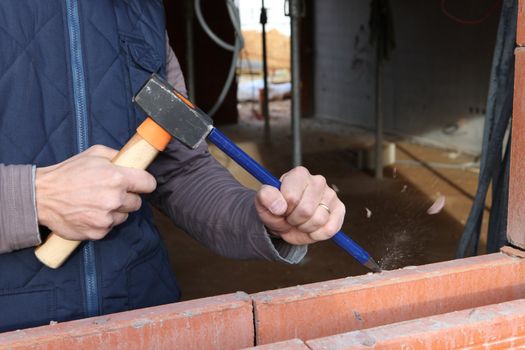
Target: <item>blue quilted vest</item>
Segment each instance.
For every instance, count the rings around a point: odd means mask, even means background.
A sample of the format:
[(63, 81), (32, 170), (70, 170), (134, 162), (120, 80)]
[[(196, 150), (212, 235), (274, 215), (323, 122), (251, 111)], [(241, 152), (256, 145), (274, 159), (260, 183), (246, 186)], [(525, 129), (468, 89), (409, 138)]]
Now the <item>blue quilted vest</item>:
[[(132, 96), (152, 73), (165, 74), (165, 26), (162, 0), (0, 0), (0, 163), (45, 166), (63, 161), (94, 144), (102, 144), (118, 149), (129, 139), (143, 118), (131, 103)], [(115, 229), (102, 241), (84, 243), (61, 268), (54, 270), (45, 267), (34, 257), (33, 248), (0, 255), (0, 331), (4, 331), (103, 314), (172, 302), (179, 300), (179, 289), (169, 266), (167, 254), (153, 223), (150, 209), (146, 206), (130, 216), (127, 222)]]

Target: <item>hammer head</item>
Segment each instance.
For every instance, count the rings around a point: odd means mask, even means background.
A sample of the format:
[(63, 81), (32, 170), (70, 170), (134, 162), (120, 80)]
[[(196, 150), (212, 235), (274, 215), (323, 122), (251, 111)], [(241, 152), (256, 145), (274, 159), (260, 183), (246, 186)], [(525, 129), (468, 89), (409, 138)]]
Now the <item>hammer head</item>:
[(158, 76), (154, 74), (150, 78), (137, 94), (133, 98), (134, 103), (146, 114), (176, 139), (192, 149), (196, 148), (207, 136), (213, 128), (213, 122), (211, 118), (202, 111), (196, 107), (164, 80)]

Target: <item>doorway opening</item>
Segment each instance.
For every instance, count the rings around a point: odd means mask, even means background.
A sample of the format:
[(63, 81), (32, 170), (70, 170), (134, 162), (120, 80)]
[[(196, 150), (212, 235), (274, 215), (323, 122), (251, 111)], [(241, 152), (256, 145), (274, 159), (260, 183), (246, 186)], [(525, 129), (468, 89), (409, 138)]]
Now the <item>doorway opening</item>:
[[(265, 120), (264, 105), (264, 62), (263, 35), (266, 35), (266, 50), (268, 101), (268, 115), (270, 124), (289, 124), (291, 107), (290, 93), (291, 89), (290, 36), (290, 19), (285, 14), (285, 2), (281, 0), (267, 0), (263, 1), (239, 0), (242, 33), (244, 37), (244, 45), (237, 67), (237, 77), (238, 81), (237, 98), (240, 123), (252, 123), (259, 126), (263, 125)], [(262, 22), (266, 16), (266, 21), (264, 31)], [(267, 12), (265, 17), (263, 11)]]

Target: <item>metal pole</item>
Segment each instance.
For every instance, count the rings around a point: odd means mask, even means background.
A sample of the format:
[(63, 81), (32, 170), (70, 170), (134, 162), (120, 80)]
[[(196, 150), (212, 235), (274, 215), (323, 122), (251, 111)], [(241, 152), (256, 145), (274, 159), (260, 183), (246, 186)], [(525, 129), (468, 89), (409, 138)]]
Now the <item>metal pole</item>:
[(289, 0), (289, 10), (291, 21), (291, 58), (292, 74), (291, 78), (292, 82), (292, 123), (293, 145), (293, 166), (300, 166), (302, 163), (301, 136), (300, 121), (301, 113), (300, 76), (300, 71), (299, 22), (301, 14), (300, 4), (300, 0)]
[(187, 72), (186, 81), (188, 93), (189, 98), (195, 102), (195, 82), (194, 59), (194, 29), (193, 25), (194, 13), (193, 0), (186, 0), (186, 17), (185, 15), (186, 20), (185, 24), (186, 26), (186, 58)]
[(381, 39), (379, 36), (377, 41), (376, 70), (376, 123), (375, 146), (375, 178), (379, 180), (383, 180), (383, 109), (382, 104), (383, 96), (383, 60), (381, 51), (382, 47)]
[(264, 134), (265, 142), (269, 144), (270, 138), (270, 125), (269, 102), (268, 79), (267, 48), (266, 35), (267, 11), (265, 7), (265, 2), (262, 0), (262, 4), (260, 18), (260, 22), (262, 26), (262, 50), (263, 72), (263, 94), (262, 109), (262, 113), (264, 117)]

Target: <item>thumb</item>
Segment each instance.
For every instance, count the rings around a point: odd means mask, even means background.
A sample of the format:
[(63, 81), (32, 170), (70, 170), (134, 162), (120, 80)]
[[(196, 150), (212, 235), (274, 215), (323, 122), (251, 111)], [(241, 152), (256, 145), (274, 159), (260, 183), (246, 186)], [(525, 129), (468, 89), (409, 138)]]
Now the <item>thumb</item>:
[(257, 193), (256, 200), (256, 205), (259, 212), (263, 211), (267, 211), (276, 216), (282, 216), (286, 213), (288, 205), (286, 201), (281, 193), (277, 188), (267, 185), (263, 185)]

